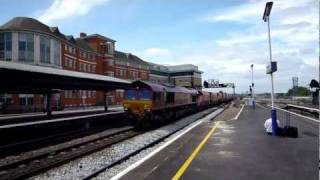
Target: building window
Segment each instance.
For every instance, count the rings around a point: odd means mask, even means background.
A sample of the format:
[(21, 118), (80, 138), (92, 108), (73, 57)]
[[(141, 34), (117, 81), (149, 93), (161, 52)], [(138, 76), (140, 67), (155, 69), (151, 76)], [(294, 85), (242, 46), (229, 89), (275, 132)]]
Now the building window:
[(73, 47), (69, 46), (68, 47), (68, 52), (71, 54), (73, 54)]
[(73, 68), (73, 60), (69, 59), (67, 60), (69, 61), (68, 66), (69, 68)]
[(4, 33), (0, 33), (0, 60), (2, 60), (11, 61), (12, 57), (12, 34), (11, 32), (8, 32)]
[(27, 97), (21, 97), (19, 98), (20, 104), (20, 105), (24, 106), (33, 105), (33, 97), (29, 97), (25, 96)]
[(83, 64), (83, 71), (86, 72), (87, 68), (87, 64)]
[(64, 48), (65, 51), (68, 51), (68, 45), (65, 45)]
[(114, 60), (110, 59), (108, 61), (108, 65), (110, 66), (114, 66)]
[(68, 60), (69, 59), (65, 58), (64, 66), (67, 67), (68, 67)]
[(109, 76), (114, 77), (114, 72), (112, 71), (108, 71), (107, 74)]
[(19, 61), (23, 61), (32, 62), (34, 59), (34, 35), (30, 33), (19, 33)]
[(92, 70), (95, 74), (96, 70), (96, 65), (93, 65), (92, 68)]
[(54, 45), (53, 49), (54, 47), (54, 64), (58, 66), (62, 65), (59, 63), (61, 62), (60, 57), (61, 59), (60, 50), (60, 44), (59, 42), (54, 40), (53, 43), (54, 41), (53, 45)]
[(109, 42), (111, 43), (107, 43), (107, 53), (111, 55), (112, 55), (114, 51), (113, 48), (114, 50), (113, 46), (114, 48), (113, 43)]
[(50, 64), (50, 39), (46, 37), (42, 36), (40, 36), (40, 62)]

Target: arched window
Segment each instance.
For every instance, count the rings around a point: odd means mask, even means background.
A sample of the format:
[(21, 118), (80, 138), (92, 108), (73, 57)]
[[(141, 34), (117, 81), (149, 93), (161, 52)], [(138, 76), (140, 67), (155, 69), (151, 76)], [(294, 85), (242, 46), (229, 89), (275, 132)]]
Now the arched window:
[(17, 60), (21, 61), (32, 62), (34, 61), (34, 35), (31, 33), (19, 33), (19, 52), (19, 59)]
[(50, 39), (46, 37), (42, 36), (40, 36), (40, 61), (41, 63), (45, 63), (50, 64)]
[(0, 60), (2, 60), (11, 61), (12, 59), (12, 33), (10, 32), (6, 32), (4, 33), (0, 33)]

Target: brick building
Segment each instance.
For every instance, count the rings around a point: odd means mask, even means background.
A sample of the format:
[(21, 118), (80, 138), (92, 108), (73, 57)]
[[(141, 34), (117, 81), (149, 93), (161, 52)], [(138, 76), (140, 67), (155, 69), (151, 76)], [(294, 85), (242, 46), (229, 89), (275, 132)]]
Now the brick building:
[[(31, 66), (42, 66), (73, 71), (110, 76), (130, 80), (141, 80), (167, 83), (168, 82), (189, 87), (196, 87), (201, 86), (201, 73), (196, 66), (189, 65), (181, 66), (164, 66), (146, 62), (134, 54), (118, 51), (115, 50), (115, 40), (109, 38), (99, 34), (91, 34), (81, 33), (77, 39), (72, 36), (65, 35), (59, 31), (58, 27), (50, 27), (34, 19), (25, 17), (17, 17), (0, 26), (0, 61), (9, 61), (27, 64)], [(102, 105), (104, 96), (103, 92), (98, 91), (72, 90), (65, 91), (56, 90), (50, 103), (57, 109), (62, 109), (83, 106), (87, 106)], [(46, 97), (40, 94), (0, 94), (0, 110), (3, 106), (9, 112), (42, 111)], [(121, 104), (123, 96), (123, 90), (118, 89), (113, 91), (107, 92), (107, 100), (109, 104)]]

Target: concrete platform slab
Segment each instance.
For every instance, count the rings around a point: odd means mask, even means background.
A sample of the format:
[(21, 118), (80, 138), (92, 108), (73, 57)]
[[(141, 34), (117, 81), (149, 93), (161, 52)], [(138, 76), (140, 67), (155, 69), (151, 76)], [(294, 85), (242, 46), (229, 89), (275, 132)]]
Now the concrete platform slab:
[[(238, 120), (230, 120), (226, 121), (219, 119), (220, 123), (214, 132), (183, 174), (180, 179), (233, 179), (269, 179), (293, 180), (298, 179), (318, 179), (318, 167), (319, 157), (318, 146), (319, 134), (318, 125), (311, 125), (302, 120), (297, 119), (300, 133), (299, 138), (290, 138), (269, 136), (264, 132), (263, 123), (270, 115), (269, 109), (258, 107), (254, 111), (249, 107), (245, 107)], [(174, 176), (203, 139), (215, 122), (208, 122), (200, 125), (154, 156), (143, 164), (127, 174), (121, 179), (172, 179)]]

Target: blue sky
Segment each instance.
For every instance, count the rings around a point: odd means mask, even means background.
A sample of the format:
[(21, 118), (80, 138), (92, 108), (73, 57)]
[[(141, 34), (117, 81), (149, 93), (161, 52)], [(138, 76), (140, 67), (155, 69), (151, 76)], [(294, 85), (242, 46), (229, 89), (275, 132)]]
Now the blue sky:
[[(265, 73), (265, 65), (268, 61), (267, 26), (261, 19), (266, 0), (197, 0), (93, 0), (30, 0), (26, 1), (12, 0), (3, 2), (1, 8), (0, 25), (16, 16), (26, 16), (35, 18), (51, 26), (58, 26), (61, 32), (78, 37), (80, 32), (93, 33), (98, 33), (117, 40), (116, 49), (133, 53), (148, 61), (163, 64), (178, 64), (191, 63), (197, 65), (204, 72), (203, 79), (213, 78), (222, 82), (235, 82), (238, 92), (247, 92), (251, 79), (250, 64), (254, 64), (255, 83), (257, 92), (267, 92), (271, 89), (269, 77)], [(319, 49), (318, 45), (319, 33), (319, 25), (318, 16), (319, 2), (315, 0), (275, 0), (272, 12), (271, 26), (273, 57), (278, 63), (279, 72), (275, 73), (275, 92), (283, 92), (292, 86), (292, 76), (298, 76), (300, 85), (306, 86), (312, 78), (318, 78)]]

